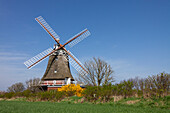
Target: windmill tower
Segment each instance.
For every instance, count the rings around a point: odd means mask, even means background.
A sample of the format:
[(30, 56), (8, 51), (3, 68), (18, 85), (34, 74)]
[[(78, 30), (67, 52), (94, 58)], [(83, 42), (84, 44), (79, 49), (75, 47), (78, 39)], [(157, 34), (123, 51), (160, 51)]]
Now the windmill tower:
[(41, 85), (45, 91), (46, 90), (56, 89), (64, 85), (73, 83), (74, 79), (70, 71), (70, 64), (78, 71), (80, 75), (85, 76), (86, 76), (87, 72), (86, 68), (83, 65), (69, 50), (67, 51), (65, 47), (68, 44), (71, 48), (82, 40), (90, 35), (90, 32), (86, 29), (77, 34), (71, 38), (64, 44), (63, 45), (58, 41), (60, 41), (59, 37), (55, 32), (47, 23), (41, 16), (38, 17), (34, 19), (44, 28), (44, 29), (57, 43), (58, 44), (54, 44), (54, 49), (50, 48), (46, 50), (32, 58), (25, 62), (24, 63), (27, 67), (29, 69), (31, 68), (49, 56), (49, 58), (46, 70), (41, 80), (40, 86)]

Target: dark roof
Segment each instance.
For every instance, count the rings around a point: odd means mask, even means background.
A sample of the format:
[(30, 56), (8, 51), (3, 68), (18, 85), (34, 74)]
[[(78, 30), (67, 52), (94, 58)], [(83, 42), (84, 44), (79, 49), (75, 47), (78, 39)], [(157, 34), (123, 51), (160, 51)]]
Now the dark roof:
[(44, 75), (41, 80), (61, 80), (66, 78), (67, 77), (71, 78), (73, 81), (74, 79), (71, 74), (68, 60), (66, 58), (69, 56), (65, 55), (61, 54), (63, 55), (53, 54), (49, 57), (49, 59), (48, 64)]

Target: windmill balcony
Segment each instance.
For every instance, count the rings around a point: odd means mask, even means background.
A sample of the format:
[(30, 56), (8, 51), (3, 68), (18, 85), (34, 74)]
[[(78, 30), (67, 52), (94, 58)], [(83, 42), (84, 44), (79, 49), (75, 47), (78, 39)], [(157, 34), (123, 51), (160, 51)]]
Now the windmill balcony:
[[(52, 90), (58, 90), (56, 89), (60, 88), (65, 85), (69, 85), (67, 83), (67, 81), (63, 80), (48, 80), (44, 81), (40, 81), (40, 87), (44, 89), (42, 90), (46, 90), (44, 91), (49, 90), (47, 91)], [(77, 81), (71, 81), (70, 85), (71, 84), (73, 84), (77, 85)], [(80, 87), (84, 88), (86, 87), (82, 84), (80, 84)]]
[[(64, 80), (50, 80), (46, 81), (40, 81), (40, 85), (43, 86), (57, 86), (61, 87), (62, 86), (67, 85), (67, 82)], [(71, 84), (76, 84), (76, 81), (71, 81)]]

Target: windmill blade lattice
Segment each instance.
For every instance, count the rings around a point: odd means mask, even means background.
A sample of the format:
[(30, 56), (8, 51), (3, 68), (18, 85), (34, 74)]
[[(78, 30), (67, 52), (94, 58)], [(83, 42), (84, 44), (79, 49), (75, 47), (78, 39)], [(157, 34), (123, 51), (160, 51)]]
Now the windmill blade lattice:
[[(70, 47), (72, 47), (90, 35), (92, 33), (90, 33), (87, 28), (82, 31), (80, 33), (77, 34), (68, 40), (67, 40), (67, 43), (69, 40), (72, 40), (74, 38), (78, 36), (78, 38), (77, 38), (68, 44)], [(81, 35), (79, 36), (79, 35)], [(84, 33), (83, 32), (84, 32)], [(82, 33), (83, 33), (83, 34)]]
[[(54, 50), (52, 48), (48, 48), (48, 49), (33, 57), (25, 62), (24, 63), (28, 69), (28, 67), (29, 67), (35, 63), (48, 54)], [(42, 60), (41, 60), (42, 62), (45, 58)], [(39, 61), (37, 64), (40, 63)], [(35, 66), (36, 65), (34, 65), (34, 66)]]
[[(87, 70), (85, 67), (69, 50), (68, 51), (79, 62), (77, 63), (75, 60), (72, 59), (69, 55), (69, 62), (78, 72), (82, 76), (87, 76), (88, 73), (85, 70)], [(81, 67), (78, 64), (79, 63), (80, 65), (83, 66)], [(83, 67), (83, 68), (82, 67)], [(84, 69), (83, 69), (84, 68)], [(84, 69), (85, 69), (85, 70)]]
[[(61, 38), (55, 33), (55, 31), (49, 26), (49, 24), (42, 18), (42, 16), (39, 16), (39, 17), (35, 18), (35, 20), (44, 28), (45, 32), (46, 30), (49, 30), (47, 31), (48, 34), (50, 32), (51, 34), (50, 36), (53, 35), (55, 39), (56, 38), (57, 39)], [(46, 27), (44, 28), (44, 27)], [(50, 31), (48, 32), (48, 31)], [(38, 19), (38, 20), (37, 20)], [(46, 29), (45, 29), (46, 28)]]

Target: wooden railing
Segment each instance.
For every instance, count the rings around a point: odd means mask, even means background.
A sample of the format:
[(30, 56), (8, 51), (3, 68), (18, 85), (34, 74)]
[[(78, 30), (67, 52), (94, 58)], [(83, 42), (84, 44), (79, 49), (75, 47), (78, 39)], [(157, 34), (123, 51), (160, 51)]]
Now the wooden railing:
[[(54, 80), (52, 81), (40, 81), (40, 85), (63, 85), (61, 86), (66, 85), (67, 85), (65, 81), (64, 80), (60, 81), (56, 81)], [(74, 82), (76, 81), (71, 81), (71, 84), (76, 84)]]

